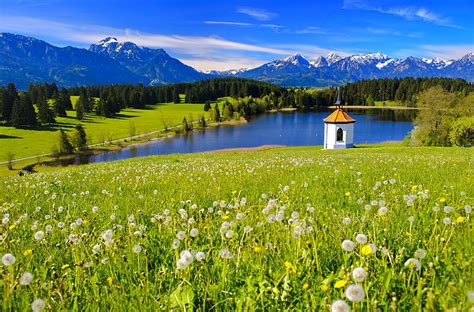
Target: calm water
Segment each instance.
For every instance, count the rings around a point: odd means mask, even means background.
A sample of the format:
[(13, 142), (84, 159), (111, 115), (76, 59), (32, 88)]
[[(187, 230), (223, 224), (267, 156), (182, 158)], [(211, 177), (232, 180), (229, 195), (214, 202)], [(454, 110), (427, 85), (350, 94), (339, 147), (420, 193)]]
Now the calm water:
[[(323, 145), (324, 138), (323, 133), (323, 120), (331, 111), (325, 110), (323, 111), (299, 112), (281, 112), (264, 114), (251, 119), (249, 123), (236, 126), (222, 126), (201, 131), (195, 130), (192, 134), (162, 139), (125, 148), (117, 151), (107, 152), (98, 155), (78, 157), (74, 159), (63, 161), (55, 165), (68, 165), (110, 161), (135, 157), (165, 154), (200, 152), (221, 149), (247, 147), (255, 147), (263, 145), (285, 145), (289, 146), (316, 145)], [(354, 144), (369, 143), (378, 143), (386, 141), (401, 141), (413, 127), (412, 121), (414, 117), (415, 111), (401, 111), (374, 109), (370, 110), (347, 110), (356, 121), (354, 133)]]

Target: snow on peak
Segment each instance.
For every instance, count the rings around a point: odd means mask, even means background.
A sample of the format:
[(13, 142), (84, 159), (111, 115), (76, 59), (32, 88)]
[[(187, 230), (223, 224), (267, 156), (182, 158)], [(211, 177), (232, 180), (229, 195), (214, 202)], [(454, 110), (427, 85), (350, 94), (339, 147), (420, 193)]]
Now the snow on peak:
[(373, 61), (377, 61), (386, 60), (390, 58), (386, 55), (381, 53), (368, 53), (366, 54), (358, 54), (350, 56), (350, 60), (361, 63), (368, 63)]
[(116, 43), (118, 42), (117, 38), (113, 37), (109, 37), (105, 38), (98, 42), (98, 45), (107, 46), (112, 43)]
[(335, 63), (336, 62), (342, 59), (342, 57), (336, 53), (334, 52), (330, 52), (329, 54), (328, 52), (326, 59), (329, 64)]
[(298, 53), (294, 53), (293, 55), (286, 57), (288, 58), (283, 59), (283, 61), (292, 63), (292, 64), (296, 65), (302, 63), (308, 63), (308, 62), (302, 55)]

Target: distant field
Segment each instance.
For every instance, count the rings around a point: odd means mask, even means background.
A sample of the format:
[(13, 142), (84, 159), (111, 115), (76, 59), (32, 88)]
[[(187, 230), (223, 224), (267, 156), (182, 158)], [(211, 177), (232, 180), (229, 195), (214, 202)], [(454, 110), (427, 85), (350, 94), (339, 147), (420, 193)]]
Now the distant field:
[(34, 299), (44, 299), (48, 311), (143, 311), (330, 311), (334, 301), (345, 308), (337, 311), (389, 311), (470, 311), (474, 287), (474, 238), (472, 215), (474, 175), (473, 152), (467, 148), (412, 148), (381, 144), (346, 150), (326, 151), (313, 147), (297, 147), (254, 152), (227, 152), (161, 156), (67, 168), (51, 174), (38, 174), (22, 177), (0, 178), (1, 231), (0, 238), (0, 286), (2, 311), (28, 311)]
[[(165, 128), (164, 124), (170, 126), (181, 124), (183, 117), (189, 118), (191, 115), (195, 120), (200, 116), (204, 115), (203, 104), (180, 104), (169, 103), (165, 104), (148, 105), (146, 109), (133, 109), (129, 108), (122, 111), (114, 118), (103, 118), (92, 114), (88, 114), (82, 123), (84, 126), (91, 144), (107, 140), (122, 138), (130, 136), (130, 123), (134, 124), (137, 134), (144, 133)], [(60, 117), (56, 118), (58, 125), (50, 128), (45, 127), (40, 130), (18, 129), (11, 127), (0, 127), (0, 143), (1, 147), (0, 156), (0, 161), (6, 161), (5, 151), (13, 151), (15, 154), (15, 158), (19, 158), (41, 154), (50, 152), (56, 136), (56, 131), (61, 128), (67, 131), (71, 130), (79, 122), (75, 117), (75, 111), (67, 111), (68, 116), (63, 118)], [(72, 101), (74, 105), (78, 97), (73, 96)]]
[(402, 103), (397, 101), (373, 101), (375, 102), (375, 106), (406, 106)]

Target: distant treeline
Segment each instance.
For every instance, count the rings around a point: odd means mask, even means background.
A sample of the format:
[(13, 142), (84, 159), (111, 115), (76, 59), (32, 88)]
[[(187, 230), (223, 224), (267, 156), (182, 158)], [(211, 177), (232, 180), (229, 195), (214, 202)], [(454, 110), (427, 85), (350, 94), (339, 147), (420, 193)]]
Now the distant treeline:
[[(292, 107), (303, 109), (308, 108), (329, 106), (336, 102), (337, 88), (314, 90), (303, 88), (285, 88), (264, 82), (239, 78), (215, 78), (191, 83), (181, 83), (163, 86), (123, 85), (110, 85), (64, 88), (60, 89), (53, 83), (31, 84), (26, 92), (18, 92), (14, 84), (10, 83), (6, 87), (0, 87), (0, 122), (18, 127), (54, 123), (56, 116), (66, 116), (66, 110), (76, 109), (77, 119), (82, 120), (86, 113), (93, 113), (105, 117), (112, 117), (123, 109), (130, 107), (140, 109), (145, 108), (147, 104), (166, 103), (203, 103), (216, 101), (220, 97), (230, 96), (237, 100), (228, 106), (229, 114), (237, 112), (244, 117), (273, 109)], [(374, 105), (376, 101), (398, 101), (404, 105), (415, 106), (417, 94), (434, 86), (438, 86), (451, 93), (462, 96), (474, 91), (474, 85), (461, 79), (437, 78), (397, 78), (393, 79), (379, 79), (354, 82), (341, 87), (342, 101), (344, 105)], [(78, 96), (74, 109), (69, 96)]]
[(408, 106), (415, 106), (417, 95), (421, 92), (435, 86), (440, 86), (446, 91), (460, 95), (465, 96), (470, 92), (474, 91), (474, 85), (462, 79), (440, 78), (412, 78), (403, 78), (364, 80), (347, 84), (341, 88), (343, 102), (347, 105), (374, 105), (374, 101), (395, 101), (403, 103)]

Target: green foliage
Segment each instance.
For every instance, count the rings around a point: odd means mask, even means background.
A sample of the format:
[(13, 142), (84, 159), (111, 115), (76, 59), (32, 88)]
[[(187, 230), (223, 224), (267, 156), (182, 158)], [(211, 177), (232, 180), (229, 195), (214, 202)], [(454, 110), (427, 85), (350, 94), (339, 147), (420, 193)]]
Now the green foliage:
[[(468, 296), (473, 287), (474, 231), (471, 209), (473, 195), (472, 150), (463, 148), (426, 148), (370, 147), (338, 151), (328, 151), (304, 147), (251, 152), (206, 153), (150, 157), (67, 168), (53, 172), (1, 179), (0, 192), (3, 225), (0, 258), (10, 252), (17, 260), (9, 266), (0, 263), (0, 283), (2, 291), (2, 311), (28, 311), (36, 298), (44, 300), (48, 311), (134, 311), (138, 309), (153, 311), (328, 311), (335, 300), (342, 299), (349, 303), (354, 311), (469, 310), (472, 306)], [(360, 284), (366, 296), (358, 303), (350, 303), (344, 293), (354, 281), (353, 270), (363, 267), (368, 274)], [(19, 283), (24, 272), (31, 272), (33, 279), (27, 286)], [(343, 240), (351, 240), (355, 245), (352, 251), (342, 250)], [(419, 261), (420, 271), (411, 266), (411, 257)], [(368, 241), (356, 237), (364, 233)]]
[(182, 128), (183, 132), (187, 133), (188, 132), (191, 130), (191, 127), (186, 118), (187, 117), (184, 117), (182, 123)]
[(209, 101), (206, 101), (204, 105), (204, 111), (207, 112), (211, 109), (211, 106)]
[(42, 96), (41, 95), (38, 99), (38, 121), (42, 124), (50, 124), (55, 122), (54, 116), (54, 112), (50, 109), (48, 102), (46, 98)]
[(82, 125), (78, 124), (79, 125), (76, 125), (75, 129), (72, 135), (71, 142), (73, 147), (79, 151), (84, 151), (87, 147), (87, 136), (85, 131)]
[(24, 93), (20, 93), (19, 97), (15, 98), (12, 109), (11, 120), (13, 127), (30, 126), (37, 124), (36, 113), (34, 107), (28, 94)]
[[(440, 85), (426, 90), (419, 95), (417, 103), (420, 110), (415, 121), (416, 128), (413, 133), (413, 145), (444, 146), (449, 146), (454, 142), (450, 133), (453, 125), (456, 120), (461, 117), (470, 117), (474, 115), (474, 93), (464, 97), (457, 96), (445, 90)], [(463, 136), (460, 124), (453, 134), (454, 138), (458, 134)]]
[(474, 146), (474, 116), (470, 116), (468, 117), (462, 117), (458, 119), (452, 124), (451, 129), (449, 135), (451, 144), (458, 146)]
[(59, 129), (57, 148), (58, 146), (58, 153), (61, 155), (65, 155), (72, 154), (74, 150), (73, 146), (72, 145), (69, 141), (67, 134), (61, 129), (60, 131)]

